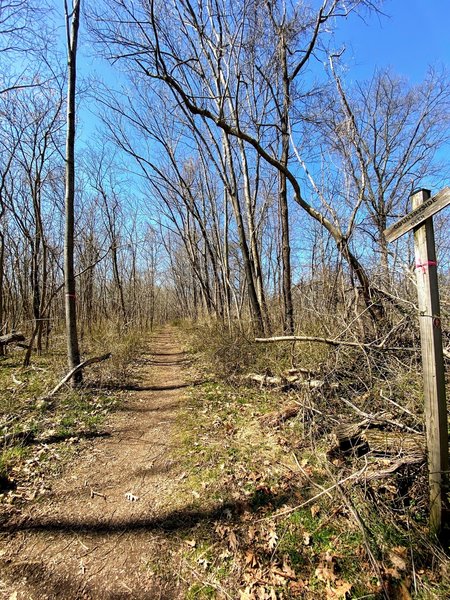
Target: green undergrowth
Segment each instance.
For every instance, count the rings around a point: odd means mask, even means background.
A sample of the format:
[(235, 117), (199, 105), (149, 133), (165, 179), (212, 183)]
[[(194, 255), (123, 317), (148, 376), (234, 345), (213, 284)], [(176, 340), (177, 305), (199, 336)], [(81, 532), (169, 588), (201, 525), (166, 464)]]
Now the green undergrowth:
[(279, 396), (257, 388), (236, 388), (222, 383), (205, 385), (190, 392), (186, 409), (180, 419), (181, 437), (180, 459), (185, 468), (180, 497), (192, 507), (202, 511), (206, 517), (194, 528), (186, 533), (184, 559), (187, 563), (185, 575), (194, 579), (187, 598), (311, 598), (356, 597), (378, 593), (379, 585), (364, 555), (362, 531), (349, 519), (346, 507), (323, 494), (314, 499), (329, 482), (330, 474), (323, 468), (324, 456), (320, 449), (298, 448), (299, 424), (290, 424), (273, 431), (264, 426), (264, 416), (279, 408)]
[[(244, 340), (243, 349), (231, 348), (227, 355), (225, 340), (219, 355), (215, 340), (200, 353), (203, 364), (201, 369), (208, 379), (215, 373), (216, 382), (190, 388), (179, 422), (179, 459), (182, 471), (177, 490), (177, 505), (185, 508), (193, 522), (178, 534), (182, 578), (189, 588), (186, 598), (237, 598), (243, 600), (306, 598), (429, 599), (449, 597), (449, 561), (439, 545), (430, 540), (427, 531), (427, 494), (425, 465), (406, 466), (390, 476), (377, 479), (366, 476), (389, 466), (377, 457), (365, 456), (344, 460), (329, 455), (333, 422), (354, 422), (354, 414), (338, 402), (340, 393), (351, 399), (360, 410), (389, 410), (390, 419), (399, 418), (385, 398), (394, 398), (412, 414), (404, 413), (402, 420), (410, 427), (418, 427), (418, 419), (413, 415), (422, 399), (417, 379), (400, 372), (370, 388), (351, 378), (351, 368), (344, 370), (345, 360), (339, 356), (339, 376), (315, 391), (271, 390), (236, 377), (237, 373), (259, 372), (267, 354)], [(272, 418), (294, 402), (303, 406), (296, 416), (281, 421)], [(290, 363), (291, 357), (287, 356), (270, 372), (282, 372)], [(357, 358), (353, 350), (346, 355), (347, 365)], [(230, 355), (231, 367), (218, 364)], [(246, 357), (246, 364), (239, 366), (236, 356)]]
[(119, 389), (129, 382), (133, 360), (140, 348), (137, 334), (114, 335), (110, 330), (96, 333), (83, 342), (83, 358), (103, 354), (109, 350), (112, 354), (111, 359), (86, 368), (82, 386), (75, 390), (68, 383), (54, 397), (46, 398), (49, 393), (67, 372), (63, 338), (56, 338), (52, 350), (39, 356), (33, 354), (31, 367), (22, 367), (23, 350), (11, 350), (6, 357), (0, 358), (0, 436), (0, 501), (9, 503), (32, 498), (46, 489), (46, 482), (49, 476), (60, 472), (67, 458), (73, 455), (83, 440), (103, 434), (102, 426), (105, 418), (120, 402), (124, 392)]

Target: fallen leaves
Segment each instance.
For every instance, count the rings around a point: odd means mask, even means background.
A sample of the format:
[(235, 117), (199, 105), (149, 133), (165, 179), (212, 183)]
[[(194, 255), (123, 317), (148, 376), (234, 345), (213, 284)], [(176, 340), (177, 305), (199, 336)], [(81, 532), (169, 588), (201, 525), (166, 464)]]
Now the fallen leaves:
[(393, 568), (389, 570), (392, 576), (396, 578), (400, 578), (402, 573), (407, 570), (407, 547), (397, 546), (390, 549), (388, 556)]
[(240, 591), (239, 600), (277, 600), (277, 595), (273, 587), (261, 586), (255, 585), (257, 586), (248, 586), (243, 590)]
[(271, 552), (272, 551), (277, 547), (278, 537), (277, 533), (276, 532), (275, 527), (272, 523), (271, 527), (267, 533), (267, 542), (268, 548)]
[[(208, 571), (208, 576), (222, 585), (226, 596), (243, 600), (283, 600), (287, 598), (323, 598), (327, 600), (342, 600), (372, 592), (378, 593), (378, 583), (357, 530), (348, 513), (333, 493), (316, 497), (316, 488), (327, 487), (330, 474), (321, 457), (304, 452), (300, 443), (293, 439), (289, 428), (283, 424), (274, 435), (261, 435), (259, 415), (261, 398), (248, 398), (251, 403), (235, 402), (225, 386), (223, 394), (215, 387), (209, 394), (198, 389), (200, 409), (195, 415), (191, 431), (195, 431), (197, 437), (192, 437), (188, 453), (192, 450), (192, 464), (182, 467), (189, 469), (184, 488), (189, 498), (193, 487), (200, 493), (202, 503), (215, 502), (217, 513), (212, 539), (210, 527), (203, 541), (198, 536), (198, 549), (190, 554), (195, 569)], [(383, 566), (397, 590), (402, 584), (409, 564), (403, 548), (393, 548), (391, 556), (384, 547), (386, 562)], [(197, 558), (204, 542), (208, 542), (208, 555)], [(273, 408), (267, 403), (262, 412)], [(299, 510), (292, 508), (310, 502)], [(355, 565), (361, 568), (355, 578)], [(198, 485), (201, 480), (207, 481), (209, 485)], [(196, 477), (191, 484), (191, 472)], [(285, 510), (289, 515), (279, 517)]]
[(337, 579), (335, 587), (327, 587), (326, 592), (326, 596), (327, 600), (335, 600), (342, 599), (346, 598), (348, 593), (350, 592), (353, 587), (351, 583)]
[(256, 555), (252, 550), (248, 550), (245, 555), (245, 564), (249, 567), (253, 569), (257, 567), (258, 563), (258, 561)]
[(130, 491), (125, 493), (125, 499), (130, 502), (135, 502), (139, 501), (139, 497), (135, 495), (131, 492)]
[(229, 526), (224, 525), (217, 523), (215, 527), (215, 531), (221, 539), (225, 541), (229, 550), (234, 553), (237, 551), (239, 545), (237, 536), (233, 529)]
[(352, 584), (341, 579), (337, 575), (335, 571), (336, 566), (335, 557), (330, 552), (326, 552), (321, 562), (315, 571), (315, 577), (326, 584), (326, 596), (327, 600), (337, 600), (346, 598), (348, 593), (350, 592), (353, 586)]

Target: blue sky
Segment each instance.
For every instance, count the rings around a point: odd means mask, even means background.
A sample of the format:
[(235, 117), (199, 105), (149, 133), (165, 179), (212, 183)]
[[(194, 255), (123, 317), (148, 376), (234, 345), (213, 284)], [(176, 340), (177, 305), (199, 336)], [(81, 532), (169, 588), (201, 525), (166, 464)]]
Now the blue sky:
[[(370, 79), (376, 67), (382, 68), (390, 67), (396, 74), (406, 76), (413, 84), (423, 80), (429, 65), (446, 65), (450, 68), (450, 0), (384, 0), (382, 14), (369, 14), (363, 18), (353, 15), (348, 19), (339, 19), (336, 24), (338, 28), (335, 38), (337, 46), (345, 45), (346, 51), (343, 60), (347, 67), (347, 81)], [(120, 81), (120, 76), (100, 58), (96, 56), (92, 48), (87, 46), (88, 41), (84, 22), (82, 22), (79, 61), (81, 74), (101, 73), (104, 80), (114, 86)], [(63, 0), (52, 0), (58, 13), (63, 16)], [(60, 30), (63, 45), (64, 43), (64, 31)]]
[[(344, 61), (347, 65), (349, 78), (354, 80), (370, 78), (375, 67), (391, 67), (394, 72), (407, 77), (414, 83), (420, 82), (424, 77), (429, 64), (442, 64), (450, 66), (450, 0), (385, 0), (383, 4), (383, 15), (367, 15), (365, 20), (354, 15), (347, 20), (339, 19), (336, 39), (338, 44), (345, 43), (346, 49)], [(93, 56), (92, 48), (87, 48), (87, 38), (84, 21), (81, 23), (80, 70), (84, 72), (100, 72), (113, 82), (118, 79), (105, 66), (103, 61)], [(53, 4), (63, 26), (63, 0), (51, 0)], [(64, 32), (62, 27), (59, 31), (61, 38), (61, 48), (64, 52)]]
[(361, 19), (354, 16), (347, 21), (340, 22), (337, 39), (346, 43), (345, 61), (349, 68), (348, 74), (351, 79), (365, 79), (370, 77), (375, 67), (391, 67), (397, 74), (406, 76), (414, 83), (420, 82), (424, 77), (429, 65), (438, 64), (450, 66), (450, 0), (385, 0), (383, 10), (386, 16), (371, 15), (365, 22)]

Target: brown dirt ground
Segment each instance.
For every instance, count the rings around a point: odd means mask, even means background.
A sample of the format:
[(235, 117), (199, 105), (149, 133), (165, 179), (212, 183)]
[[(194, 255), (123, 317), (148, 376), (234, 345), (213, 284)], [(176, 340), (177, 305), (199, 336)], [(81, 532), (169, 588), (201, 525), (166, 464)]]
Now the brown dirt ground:
[[(174, 329), (165, 328), (149, 342), (150, 350), (139, 359), (138, 373), (140, 381), (121, 410), (111, 415), (106, 425), (109, 436), (87, 442), (80, 454), (68, 465), (60, 479), (53, 482), (51, 491), (37, 501), (24, 506), (13, 518), (0, 524), (0, 598), (10, 600), (133, 599), (183, 598), (183, 581), (178, 577), (171, 551), (170, 536), (179, 527), (175, 512), (170, 512), (171, 498), (176, 496), (181, 469), (173, 457), (176, 443), (175, 424), (187, 384), (186, 356)], [(157, 558), (163, 565), (167, 554), (167, 569), (156, 573), (151, 567)]]

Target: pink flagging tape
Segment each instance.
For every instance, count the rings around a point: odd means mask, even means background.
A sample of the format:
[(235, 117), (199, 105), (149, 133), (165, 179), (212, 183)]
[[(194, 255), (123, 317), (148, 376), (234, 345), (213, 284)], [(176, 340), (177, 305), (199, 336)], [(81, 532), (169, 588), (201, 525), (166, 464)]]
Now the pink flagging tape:
[(415, 268), (417, 269), (421, 268), (423, 273), (426, 273), (426, 268), (430, 266), (437, 266), (438, 263), (435, 261), (427, 261), (423, 263), (420, 262), (416, 263)]

